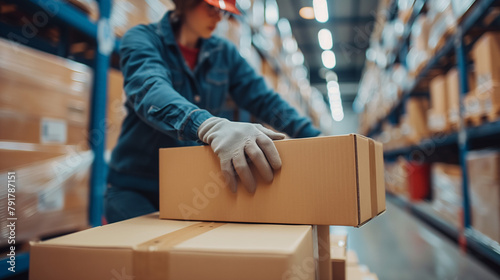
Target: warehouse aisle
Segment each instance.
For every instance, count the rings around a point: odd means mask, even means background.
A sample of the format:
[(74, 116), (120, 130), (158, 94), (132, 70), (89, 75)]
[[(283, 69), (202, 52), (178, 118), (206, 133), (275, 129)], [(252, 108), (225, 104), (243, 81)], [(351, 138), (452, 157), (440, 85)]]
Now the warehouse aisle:
[(354, 250), (358, 255), (360, 263), (364, 264), (382, 280), (450, 280), (473, 279), (487, 280), (500, 278), (473, 257), (461, 253), (456, 245), (443, 235), (388, 201), (386, 213), (359, 229), (344, 227), (331, 227), (332, 232), (348, 232), (348, 249)]

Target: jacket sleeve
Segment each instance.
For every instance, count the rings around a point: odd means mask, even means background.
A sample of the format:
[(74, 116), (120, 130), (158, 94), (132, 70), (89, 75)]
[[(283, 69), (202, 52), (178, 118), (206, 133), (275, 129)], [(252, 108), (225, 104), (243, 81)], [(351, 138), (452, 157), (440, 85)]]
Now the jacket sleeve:
[(127, 100), (139, 118), (149, 125), (158, 130), (180, 140), (189, 140), (194, 141), (198, 140), (197, 129), (202, 122), (212, 116), (208, 111), (200, 109), (178, 93), (172, 86), (172, 76), (160, 52), (162, 48), (160, 40), (145, 27), (140, 25), (129, 30), (123, 37), (120, 49), (120, 63), (124, 78), (124, 89), (127, 96)]
[(268, 87), (262, 76), (258, 75), (232, 44), (228, 44), (230, 58), (229, 59), (232, 63), (230, 71), (230, 93), (237, 105), (247, 110), (256, 117), (278, 130), (286, 133), (293, 138), (312, 137), (319, 135), (320, 131), (314, 128), (310, 120), (306, 117), (300, 116), (298, 112), (275, 92)]

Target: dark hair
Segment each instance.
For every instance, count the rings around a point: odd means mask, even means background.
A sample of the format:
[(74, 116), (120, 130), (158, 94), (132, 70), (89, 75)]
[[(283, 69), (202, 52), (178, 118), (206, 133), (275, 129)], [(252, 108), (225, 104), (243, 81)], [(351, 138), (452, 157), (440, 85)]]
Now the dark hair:
[(175, 5), (175, 9), (172, 15), (178, 19), (182, 19), (182, 18), (186, 12), (197, 6), (197, 5), (203, 1), (204, 0), (173, 0), (173, 1)]

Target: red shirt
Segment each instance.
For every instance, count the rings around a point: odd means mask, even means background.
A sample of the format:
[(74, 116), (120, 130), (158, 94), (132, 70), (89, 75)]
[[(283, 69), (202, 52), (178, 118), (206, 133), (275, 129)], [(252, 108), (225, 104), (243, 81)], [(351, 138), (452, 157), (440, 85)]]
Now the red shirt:
[(182, 45), (178, 43), (178, 45), (185, 60), (188, 65), (191, 69), (194, 69), (196, 65), (199, 52), (199, 49), (197, 48), (190, 48)]

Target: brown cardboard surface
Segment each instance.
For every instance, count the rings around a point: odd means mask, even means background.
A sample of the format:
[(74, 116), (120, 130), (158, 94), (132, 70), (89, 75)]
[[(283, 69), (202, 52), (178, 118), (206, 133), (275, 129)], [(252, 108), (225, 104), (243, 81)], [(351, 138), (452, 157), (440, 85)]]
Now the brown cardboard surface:
[(472, 49), (472, 56), (473, 56), (476, 73), (476, 83), (478, 87), (484, 86), (488, 87), (487, 84), (493, 81), (500, 81), (500, 70), (498, 66), (498, 61), (500, 61), (500, 32), (485, 32), (481, 37), (474, 45)]
[(429, 108), (429, 104), (427, 98), (409, 98), (406, 103), (406, 111), (407, 121), (406, 119), (407, 126), (405, 127), (408, 140), (413, 144), (419, 144), (425, 138), (429, 136), (429, 132), (427, 124), (427, 112)]
[[(377, 205), (376, 209), (382, 212), (385, 206), (384, 193), (378, 190), (385, 187), (376, 185), (377, 192), (371, 192), (370, 168), (377, 168), (370, 165), (369, 150), (369, 139), (361, 136), (351, 135), (285, 140), (275, 142), (283, 163), (281, 170), (275, 172), (274, 181), (270, 184), (263, 183), (259, 177), (257, 191), (251, 195), (241, 185), (235, 194), (226, 187), (221, 176), (219, 160), (209, 146), (160, 149), (160, 217), (164, 219), (175, 219), (240, 222), (333, 225), (359, 226), (375, 216), (372, 212), (372, 196), (378, 196), (373, 201), (382, 201), (384, 205)], [(377, 169), (379, 177), (375, 181), (381, 183), (383, 179), (382, 169)]]
[[(183, 221), (159, 220), (157, 213), (136, 218), (83, 231), (47, 241), (32, 244), (30, 259), (30, 279), (76, 279), (111, 279), (118, 276), (138, 279), (187, 279), (293, 279), (298, 272), (305, 279), (314, 279), (315, 273), (311, 226), (247, 224), (203, 223)], [(141, 273), (134, 269), (147, 266), (148, 260), (163, 261), (159, 269)], [(199, 230), (200, 224), (206, 228)], [(209, 229), (209, 225), (216, 225)]]
[(500, 243), (500, 151), (496, 150), (484, 150), (480, 151), (469, 152), (467, 160), (468, 171), (470, 186), (469, 184), (470, 191), (472, 214), (472, 226), (485, 235)]
[[(72, 154), (60, 152), (46, 151), (29, 151), (5, 149), (0, 149), (0, 177), (7, 178), (7, 172), (15, 171), (16, 201), (16, 216), (18, 220), (16, 227), (16, 242), (23, 242), (57, 234), (66, 233), (70, 231), (79, 230), (88, 226), (89, 172), (91, 162), (93, 158), (91, 151), (79, 153), (73, 150)], [(0, 224), (0, 235), (8, 236), (7, 219), (1, 219)], [(6, 191), (4, 195), (0, 195), (0, 203), (7, 205), (7, 199)], [(7, 246), (7, 240), (2, 238), (0, 245)], [(67, 146), (68, 152), (72, 148)], [(71, 160), (71, 166), (67, 163)]]
[(448, 121), (448, 106), (449, 102), (448, 101), (447, 90), (446, 75), (438, 75), (430, 81), (430, 88), (431, 106), (434, 116), (441, 118), (438, 122), (437, 131), (447, 131), (449, 122)]

